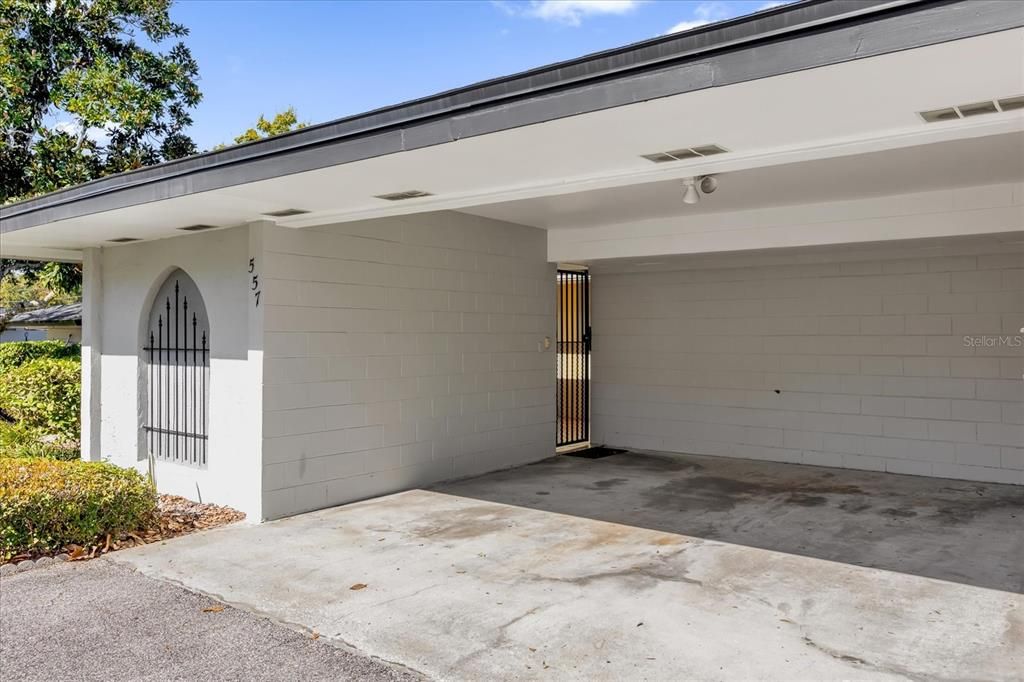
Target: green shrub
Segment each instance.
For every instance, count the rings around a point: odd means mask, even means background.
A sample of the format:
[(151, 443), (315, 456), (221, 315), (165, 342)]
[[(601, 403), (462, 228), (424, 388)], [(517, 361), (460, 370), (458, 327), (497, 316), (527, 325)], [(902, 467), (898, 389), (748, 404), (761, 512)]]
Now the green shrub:
[(0, 373), (40, 358), (63, 359), (80, 359), (81, 355), (80, 345), (74, 344), (67, 344), (61, 341), (50, 340), (52, 341), (33, 341), (13, 342), (0, 344)]
[(44, 457), (68, 461), (80, 459), (80, 451), (76, 443), (70, 442), (48, 442), (46, 433), (37, 428), (32, 428), (20, 423), (13, 424), (0, 422), (0, 457)]
[(0, 372), (0, 408), (24, 425), (47, 434), (55, 434), (65, 441), (77, 442), (79, 436), (81, 381), (80, 361), (70, 359), (40, 358)]
[(69, 462), (46, 459), (0, 458), (0, 562), (25, 552), (55, 552), (70, 544), (86, 546), (101, 541), (109, 534), (115, 536), (149, 527), (155, 522), (157, 498), (153, 486), (135, 470), (123, 469), (108, 463), (75, 461)]

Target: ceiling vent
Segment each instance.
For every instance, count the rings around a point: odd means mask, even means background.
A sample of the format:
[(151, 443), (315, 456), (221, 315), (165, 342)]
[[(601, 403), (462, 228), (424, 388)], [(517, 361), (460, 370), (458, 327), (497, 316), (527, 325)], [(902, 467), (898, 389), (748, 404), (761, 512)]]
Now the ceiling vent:
[(686, 148), (641, 155), (641, 157), (655, 163), (662, 163), (704, 157), (724, 153), (729, 151), (718, 145), (710, 144), (690, 148)]
[(996, 101), (1002, 111), (1018, 110), (1024, 108), (1024, 95), (1019, 95), (1019, 96), (1004, 98)]
[(310, 211), (301, 209), (291, 208), (268, 212), (261, 214), (270, 217), (287, 217), (309, 213)]
[(399, 201), (430, 196), (432, 196), (431, 193), (419, 190), (406, 190), (408, 191), (403, 191), (379, 195), (375, 195), (375, 198), (390, 201)]
[(178, 230), (192, 232), (207, 230), (217, 228), (213, 225), (203, 224), (196, 224), (183, 227), (177, 228)]
[(1015, 110), (1024, 108), (1024, 94), (1000, 99), (975, 102), (926, 111), (918, 112), (919, 116), (927, 123), (941, 122), (945, 121), (958, 120), (975, 116)]
[(108, 240), (108, 242), (115, 243), (126, 243), (140, 241), (139, 238), (126, 237), (117, 238)]

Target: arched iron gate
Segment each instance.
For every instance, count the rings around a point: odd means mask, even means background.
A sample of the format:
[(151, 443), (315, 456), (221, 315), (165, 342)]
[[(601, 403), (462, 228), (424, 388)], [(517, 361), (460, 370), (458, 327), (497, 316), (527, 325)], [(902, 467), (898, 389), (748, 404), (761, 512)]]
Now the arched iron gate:
[(206, 466), (208, 450), (209, 324), (204, 304), (193, 281), (180, 270), (169, 277), (158, 293), (149, 320), (149, 329), (143, 350), (148, 364), (148, 390), (145, 428), (149, 451), (156, 459), (201, 467)]

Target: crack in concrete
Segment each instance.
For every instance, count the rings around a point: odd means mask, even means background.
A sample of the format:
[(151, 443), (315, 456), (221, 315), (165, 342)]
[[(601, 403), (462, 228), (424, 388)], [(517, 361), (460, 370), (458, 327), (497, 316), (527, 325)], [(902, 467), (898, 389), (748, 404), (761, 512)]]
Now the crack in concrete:
[(807, 635), (804, 625), (796, 624), (803, 634), (802, 638), (805, 644), (836, 660), (850, 665), (855, 668), (862, 668), (881, 673), (901, 676), (914, 682), (958, 682), (951, 678), (940, 677), (933, 674), (924, 674), (912, 671), (902, 666), (873, 663), (864, 659), (821, 644)]
[(441, 587), (446, 587), (448, 583), (436, 583), (419, 589), (407, 594), (400, 595), (381, 601), (360, 605), (360, 607), (352, 610), (351, 615), (359, 614), (369, 609), (375, 608), (415, 597), (425, 592)]
[(468, 662), (478, 657), (496, 649), (507, 647), (515, 643), (508, 637), (508, 629), (525, 619), (542, 611), (574, 601), (575, 597), (563, 600), (533, 607), (497, 627), (497, 633), (485, 644), (460, 657), (445, 669), (444, 676), (451, 675)]

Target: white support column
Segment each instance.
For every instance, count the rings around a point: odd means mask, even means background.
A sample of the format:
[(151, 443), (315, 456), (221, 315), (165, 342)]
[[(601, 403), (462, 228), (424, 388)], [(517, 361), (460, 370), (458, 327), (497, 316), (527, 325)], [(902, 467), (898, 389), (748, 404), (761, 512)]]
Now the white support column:
[(249, 223), (249, 245), (246, 286), (248, 293), (248, 373), (251, 383), (248, 391), (253, 409), (251, 424), (247, 425), (249, 442), (245, 446), (253, 459), (251, 485), (255, 496), (252, 511), (246, 510), (252, 520), (263, 520), (263, 419), (264, 329), (265, 292), (264, 271), (264, 235), (268, 229), (275, 229), (274, 223), (266, 221)]
[(82, 364), (81, 391), (81, 455), (84, 460), (97, 461), (101, 459), (101, 400), (102, 339), (101, 312), (103, 297), (102, 274), (102, 251), (98, 248), (87, 248), (83, 253), (82, 328), (81, 354)]

